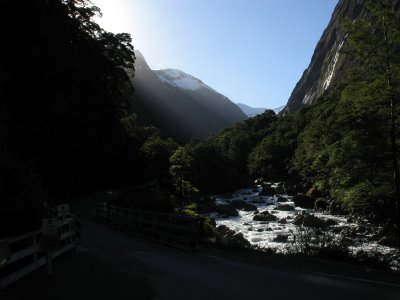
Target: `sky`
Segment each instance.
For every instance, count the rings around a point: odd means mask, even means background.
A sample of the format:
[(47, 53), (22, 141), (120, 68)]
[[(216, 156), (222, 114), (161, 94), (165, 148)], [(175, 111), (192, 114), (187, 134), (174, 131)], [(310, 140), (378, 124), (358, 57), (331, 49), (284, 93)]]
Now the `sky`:
[(231, 99), (235, 103), (240, 102), (255, 107), (274, 108), (285, 105), (295, 85), (309, 64), (316, 45), (328, 23), (338, 0), (92, 0), (102, 11), (103, 17), (96, 20), (104, 29), (115, 33), (126, 32), (131, 34), (133, 46), (143, 54), (152, 69), (172, 68), (181, 70), (198, 78), (217, 91)]

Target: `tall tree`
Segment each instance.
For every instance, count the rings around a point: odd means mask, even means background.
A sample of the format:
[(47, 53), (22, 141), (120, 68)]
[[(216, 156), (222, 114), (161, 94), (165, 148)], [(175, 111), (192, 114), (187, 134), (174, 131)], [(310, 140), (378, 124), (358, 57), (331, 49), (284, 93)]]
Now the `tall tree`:
[(396, 108), (400, 93), (400, 53), (399, 49), (400, 45), (400, 21), (398, 15), (395, 10), (395, 4), (393, 0), (382, 0), (378, 1), (370, 1), (367, 6), (368, 17), (358, 19), (353, 22), (346, 23), (345, 28), (347, 35), (347, 45), (345, 53), (352, 55), (361, 62), (361, 67), (358, 71), (367, 77), (362, 80), (370, 89), (380, 89), (380, 97), (379, 101), (383, 101), (389, 108), (390, 116), (389, 137), (390, 141), (393, 172), (393, 182), (394, 196), (396, 208), (396, 216), (398, 228), (398, 237), (400, 242), (400, 178), (398, 157), (396, 119), (397, 119)]
[(171, 157), (170, 160), (171, 165), (170, 168), (170, 172), (173, 178), (174, 184), (176, 189), (179, 202), (177, 207), (181, 208), (186, 200), (190, 198), (192, 194), (198, 191), (188, 180), (191, 165), (193, 160), (191, 156), (187, 152), (187, 150), (183, 147), (179, 147)]

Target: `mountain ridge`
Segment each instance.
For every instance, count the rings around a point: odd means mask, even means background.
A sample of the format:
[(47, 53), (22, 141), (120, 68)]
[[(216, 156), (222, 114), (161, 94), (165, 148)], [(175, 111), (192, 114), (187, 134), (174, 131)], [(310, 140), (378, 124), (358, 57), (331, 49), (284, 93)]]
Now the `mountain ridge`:
[(341, 29), (341, 23), (343, 19), (353, 20), (364, 13), (367, 0), (339, 0), (332, 14), (332, 17), (317, 44), (309, 65), (305, 70), (293, 90), (284, 109), (280, 113), (284, 115), (290, 112), (296, 111), (304, 105), (314, 104), (321, 95), (329, 88), (343, 80), (345, 73), (353, 63), (350, 58), (344, 56), (340, 52), (345, 42), (345, 36)]
[(151, 123), (158, 127), (167, 135), (181, 142), (186, 142), (193, 139), (204, 138), (223, 129), (246, 119), (247, 117), (232, 101), (205, 84), (199, 79), (182, 71), (174, 69), (158, 70), (154, 71), (150, 69), (144, 57), (140, 51), (135, 50), (136, 59), (135, 68), (135, 76), (130, 76), (130, 81), (135, 90), (133, 94), (128, 97), (132, 112), (138, 112), (139, 117), (143, 119), (146, 123)]
[(237, 106), (249, 117), (253, 117), (260, 114), (264, 113), (265, 111), (269, 109), (274, 111), (277, 115), (285, 106), (285, 105), (275, 108), (271, 109), (272, 108), (257, 107), (253, 107), (243, 103), (236, 103)]

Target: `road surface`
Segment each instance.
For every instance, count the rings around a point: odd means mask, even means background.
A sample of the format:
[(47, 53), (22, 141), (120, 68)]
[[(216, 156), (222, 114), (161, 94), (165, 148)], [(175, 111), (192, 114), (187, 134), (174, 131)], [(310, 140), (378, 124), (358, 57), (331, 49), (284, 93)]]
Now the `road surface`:
[[(321, 274), (281, 268), (264, 263), (247, 263), (243, 260), (236, 260), (232, 254), (228, 258), (224, 253), (198, 252), (188, 252), (172, 248), (123, 233), (96, 222), (91, 216), (90, 212), (94, 205), (87, 202), (84, 206), (78, 204), (76, 209), (82, 214), (82, 246), (99, 261), (99, 266), (103, 263), (110, 267), (108, 276), (121, 279), (108, 282), (103, 280), (98, 286), (109, 284), (107, 291), (113, 295), (113, 283), (115, 287), (113, 299), (131, 299), (137, 289), (137, 296), (133, 299), (188, 300), (238, 299), (242, 300), (275, 299), (283, 300), (288, 299), (327, 300), (331, 299), (400, 300), (400, 280), (393, 279), (391, 283), (379, 282), (381, 280), (359, 279), (355, 278), (354, 272), (350, 275), (343, 272), (339, 275)], [(14, 289), (23, 288), (26, 281), (32, 278), (33, 274), (8, 289), (10, 300)], [(92, 298), (87, 288), (79, 299), (101, 299), (100, 295)], [(47, 299), (78, 299), (77, 295), (63, 298), (61, 292), (57, 298), (49, 296)], [(45, 279), (35, 285), (45, 285)], [(63, 273), (61, 266), (56, 272)], [(96, 268), (91, 271), (96, 274)]]

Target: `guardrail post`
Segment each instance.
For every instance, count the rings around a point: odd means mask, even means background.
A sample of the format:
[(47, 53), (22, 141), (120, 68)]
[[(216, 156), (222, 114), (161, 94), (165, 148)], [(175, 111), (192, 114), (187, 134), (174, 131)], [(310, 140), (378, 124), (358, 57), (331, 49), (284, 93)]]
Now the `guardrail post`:
[[(37, 235), (35, 234), (32, 235), (33, 242), (32, 244), (35, 249), (37, 249)], [(37, 251), (35, 251), (33, 255), (34, 262), (38, 261), (37, 260)]]
[(74, 249), (75, 249), (75, 253), (77, 247), (80, 243), (81, 237), (81, 224), (80, 215), (75, 215), (74, 217), (75, 231), (75, 235), (76, 245)]
[(111, 212), (110, 211), (110, 207), (105, 203), (103, 204), (104, 210), (106, 213), (106, 223), (109, 224), (110, 222), (110, 216)]
[(51, 252), (47, 252), (46, 257), (46, 262), (47, 274), (50, 276), (52, 276), (53, 272), (53, 253)]

